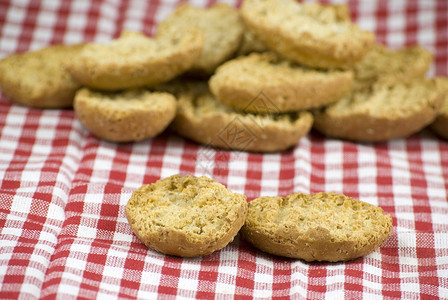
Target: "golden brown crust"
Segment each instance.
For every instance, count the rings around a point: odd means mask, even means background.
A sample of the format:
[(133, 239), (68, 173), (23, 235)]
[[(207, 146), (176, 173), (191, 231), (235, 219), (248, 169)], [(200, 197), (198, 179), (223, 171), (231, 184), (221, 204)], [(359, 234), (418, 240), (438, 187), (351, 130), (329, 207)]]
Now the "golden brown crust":
[(355, 75), (355, 82), (354, 89), (359, 90), (368, 89), (378, 81), (385, 80), (389, 81), (393, 80), (398, 82), (408, 80), (423, 79), (431, 66), (433, 59), (432, 53), (422, 47), (417, 45), (405, 47), (397, 50), (393, 50), (384, 45), (376, 44), (353, 68)]
[(247, 212), (246, 196), (232, 192), (219, 183), (212, 179), (203, 176), (199, 177), (174, 175), (151, 184), (144, 185), (135, 191), (126, 205), (126, 216), (131, 227), (138, 238), (148, 247), (162, 253), (184, 257), (190, 257), (208, 255), (224, 247), (233, 240), (244, 223)]
[(448, 77), (438, 77), (436, 79), (438, 87), (444, 95), (443, 103), (435, 120), (430, 124), (430, 128), (435, 132), (441, 137), (448, 139)]
[(83, 45), (59, 45), (49, 46), (39, 50), (11, 55), (5, 58), (0, 61), (0, 88), (5, 96), (11, 100), (22, 105), (38, 108), (64, 108), (72, 106), (74, 96), (77, 90), (80, 86), (70, 75), (64, 68), (64, 61), (69, 60), (74, 56), (82, 49)]
[(87, 44), (77, 57), (66, 66), (68, 70), (76, 80), (88, 87), (104, 90), (116, 90), (141, 87), (156, 84), (170, 80), (190, 68), (201, 52), (203, 45), (203, 36), (196, 28), (188, 28), (180, 32), (170, 32), (160, 37), (153, 39), (136, 32), (124, 31), (120, 37), (106, 45), (95, 43)]
[(392, 227), (392, 219), (390, 215), (385, 215), (381, 208), (346, 196), (334, 193), (322, 193), (310, 194), (295, 193), (284, 197), (261, 197), (250, 201), (245, 224), (241, 231), (242, 236), (257, 248), (269, 253), (287, 257), (303, 259), (307, 261), (328, 261), (332, 262), (352, 260), (370, 253), (374, 251), (384, 243), (390, 235)]
[(432, 122), (437, 115), (442, 104), (443, 96), (436, 87), (435, 80), (422, 80), (399, 84), (395, 82), (378, 84), (371, 90), (360, 91), (331, 105), (322, 111), (316, 112), (314, 126), (317, 130), (328, 136), (357, 141), (374, 142), (385, 141), (396, 138), (406, 137), (417, 132)]
[(84, 88), (75, 95), (74, 108), (76, 115), (84, 126), (97, 137), (110, 141), (119, 142), (124, 142), (137, 141), (156, 136), (164, 130), (174, 118), (176, 109), (176, 101), (173, 95), (166, 93), (152, 93), (142, 89), (119, 92), (97, 92)]
[(197, 95), (182, 94), (178, 99), (178, 110), (173, 125), (177, 132), (182, 135), (200, 143), (216, 147), (225, 149), (260, 152), (271, 152), (284, 150), (295, 145), (301, 138), (307, 134), (312, 125), (312, 115), (308, 112), (304, 112), (288, 114), (266, 115), (241, 113), (230, 108), (217, 101), (215, 97), (208, 92)]
[(347, 16), (338, 9), (333, 7), (316, 4), (301, 4), (294, 1), (259, 0), (245, 0), (241, 8), (241, 15), (246, 25), (265, 45), (291, 60), (311, 67), (324, 68), (338, 68), (351, 66), (360, 59), (372, 46), (375, 40), (374, 33), (361, 30), (354, 24), (347, 20)]
[[(353, 76), (352, 71), (322, 71), (307, 69), (282, 58), (272, 53), (255, 53), (229, 61), (219, 67), (209, 81), (211, 92), (223, 103), (236, 109), (250, 112), (263, 113), (275, 113), (295, 111), (325, 106), (336, 101), (349, 94), (352, 88)], [(257, 96), (263, 93), (264, 97), (272, 105), (264, 105), (258, 101)]]
[(178, 6), (174, 13), (173, 13), (160, 23), (158, 29), (158, 35), (163, 34), (167, 29), (178, 28), (182, 31), (185, 26), (194, 26), (202, 32), (204, 37), (204, 46), (200, 56), (194, 63), (188, 73), (196, 73), (200, 75), (211, 75), (217, 66), (234, 54), (239, 45), (242, 38), (244, 27), (237, 10), (229, 5), (224, 3), (216, 4), (208, 8), (201, 8), (192, 6), (189, 4), (185, 3)]

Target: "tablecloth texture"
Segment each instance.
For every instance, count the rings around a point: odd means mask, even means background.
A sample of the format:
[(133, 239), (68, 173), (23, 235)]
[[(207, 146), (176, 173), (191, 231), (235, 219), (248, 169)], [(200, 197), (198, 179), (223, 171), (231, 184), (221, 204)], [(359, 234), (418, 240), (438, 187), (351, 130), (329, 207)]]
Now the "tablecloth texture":
[[(158, 137), (135, 143), (119, 144), (98, 140), (81, 125), (71, 110), (47, 110), (31, 109), (10, 103), (4, 95), (0, 96), (0, 298), (42, 299), (99, 298), (172, 298), (260, 299), (283, 298), (303, 299), (448, 298), (448, 142), (440, 139), (428, 129), (404, 139), (375, 144), (350, 142), (327, 138), (312, 131), (292, 149), (282, 153), (262, 154), (218, 150), (191, 142), (168, 130)], [(132, 233), (125, 216), (125, 206), (132, 192), (141, 185), (176, 173), (212, 176), (233, 191), (246, 194), (249, 200), (262, 195), (286, 195), (293, 192), (312, 193), (322, 191), (342, 193), (379, 206), (392, 215), (394, 227), (389, 240), (377, 251), (363, 258), (344, 263), (313, 263), (271, 256), (256, 250), (238, 237), (224, 249), (206, 257), (187, 259), (166, 256), (147, 249)], [(62, 1), (0, 0), (0, 57), (59, 43), (69, 44), (92, 41), (105, 42), (119, 35), (122, 29), (137, 30), (153, 36), (158, 23), (174, 9), (179, 1), (99, 0)], [(435, 62), (427, 76), (448, 75), (448, 1), (415, 0), (373, 1), (341, 0), (350, 6), (353, 20), (363, 28), (375, 32), (377, 40), (394, 48), (419, 43), (434, 53)], [(209, 7), (217, 1), (194, 0), (191, 4)], [(229, 1), (230, 5), (239, 6), (241, 1)]]

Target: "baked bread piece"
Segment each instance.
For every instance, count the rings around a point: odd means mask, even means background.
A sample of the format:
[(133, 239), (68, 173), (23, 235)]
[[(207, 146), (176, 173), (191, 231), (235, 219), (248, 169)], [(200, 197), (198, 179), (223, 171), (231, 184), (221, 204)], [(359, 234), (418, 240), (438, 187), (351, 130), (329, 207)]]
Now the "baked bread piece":
[(136, 190), (132, 195), (126, 206), (126, 215), (129, 223), (136, 236), (148, 247), (164, 254), (186, 257), (208, 255), (223, 248), (233, 240), (244, 223), (247, 212), (246, 196), (232, 192), (219, 183), (212, 179), (204, 176), (200, 177), (174, 175), (151, 184), (144, 185)]
[[(269, 48), (265, 45), (245, 26), (245, 28), (241, 42), (237, 52), (237, 56), (245, 55), (249, 54), (253, 52), (257, 52), (259, 53), (269, 51)], [(343, 4), (322, 4), (322, 6), (330, 8), (336, 15), (338, 20), (343, 20), (350, 21), (350, 12), (348, 6)], [(321, 10), (320, 5), (314, 4), (308, 4), (310, 10), (316, 10), (316, 13)]]
[(432, 122), (437, 115), (443, 100), (443, 96), (437, 88), (434, 80), (422, 79), (422, 80), (403, 83), (398, 83), (393, 80), (388, 83), (384, 81), (375, 85), (372, 89), (356, 92), (322, 110), (315, 111), (315, 116), (314, 128), (327, 136), (355, 141), (374, 142), (385, 141), (396, 138), (406, 137), (419, 131)]
[(431, 129), (437, 133), (440, 136), (448, 140), (448, 77), (440, 77), (436, 78), (437, 84), (439, 88), (444, 95), (444, 99), (441, 107), (436, 118), (430, 125)]
[(349, 21), (345, 15), (341, 13), (339, 9), (329, 6), (317, 4), (302, 4), (292, 0), (279, 1), (275, 0), (244, 0), (241, 9), (241, 15), (246, 25), (265, 45), (289, 59), (298, 63), (312, 67), (323, 68), (338, 68), (351, 66), (357, 61), (373, 46), (375, 38), (373, 33), (361, 30), (358, 26)]
[(156, 136), (164, 130), (174, 118), (176, 110), (176, 100), (174, 96), (168, 93), (152, 92), (142, 89), (127, 90), (120, 92), (101, 92), (83, 88), (76, 93), (74, 104), (74, 110), (76, 115), (84, 126), (96, 136), (102, 139), (115, 142), (126, 142), (137, 141)]
[(39, 50), (10, 55), (4, 58), (0, 62), (0, 88), (3, 94), (12, 101), (28, 107), (41, 108), (64, 108), (72, 106), (74, 95), (80, 86), (70, 75), (64, 68), (64, 61), (71, 60), (82, 49), (83, 45), (80, 44), (76, 45), (56, 45), (43, 48)]
[[(211, 92), (223, 103), (236, 109), (250, 112), (265, 113), (273, 113), (268, 109), (275, 109), (275, 112), (288, 112), (325, 106), (336, 101), (349, 94), (352, 88), (353, 78), (353, 72), (349, 70), (345, 71), (320, 71), (305, 68), (282, 58), (272, 53), (255, 53), (228, 61), (219, 67), (209, 81)], [(269, 101), (272, 106), (264, 105), (256, 97), (262, 92)]]
[(174, 13), (160, 23), (157, 35), (164, 35), (166, 31), (170, 31), (174, 28), (181, 30), (187, 26), (194, 26), (203, 32), (204, 38), (204, 46), (200, 56), (194, 63), (189, 73), (196, 73), (200, 75), (208, 75), (212, 74), (216, 67), (235, 53), (241, 41), (244, 29), (244, 26), (236, 9), (224, 3), (214, 5), (209, 8), (201, 8), (192, 6), (188, 4), (182, 4), (178, 6)]
[(251, 114), (238, 112), (218, 101), (209, 91), (198, 95), (186, 93), (178, 97), (178, 108), (176, 116), (172, 124), (174, 129), (181, 135), (203, 144), (225, 149), (260, 152), (271, 152), (284, 150), (293, 146), (310, 130), (313, 120), (311, 113), (307, 112), (300, 112), (288, 114)]
[(255, 247), (272, 254), (282, 256), (302, 259), (308, 261), (327, 261), (332, 262), (352, 260), (366, 255), (373, 252), (387, 240), (391, 232), (392, 226), (392, 217), (383, 213), (382, 208), (340, 194), (322, 193), (310, 194), (294, 193), (285, 197), (260, 197), (249, 202), (248, 212), (245, 223), (240, 234)]
[(161, 37), (154, 39), (148, 37), (138, 32), (124, 31), (119, 38), (112, 41), (108, 44), (91, 43), (86, 45), (77, 57), (66, 67), (75, 79), (87, 87), (105, 90), (117, 90), (152, 85), (167, 81), (182, 73), (191, 67), (193, 63), (199, 56), (202, 50), (203, 44), (202, 34), (196, 29), (189, 28), (179, 32), (173, 31)]
[(423, 79), (431, 66), (433, 59), (432, 53), (418, 45), (405, 47), (397, 50), (393, 50), (382, 44), (375, 44), (373, 48), (354, 66), (355, 78), (354, 90), (359, 90), (368, 89), (379, 80), (392, 80), (399, 81), (419, 79)]

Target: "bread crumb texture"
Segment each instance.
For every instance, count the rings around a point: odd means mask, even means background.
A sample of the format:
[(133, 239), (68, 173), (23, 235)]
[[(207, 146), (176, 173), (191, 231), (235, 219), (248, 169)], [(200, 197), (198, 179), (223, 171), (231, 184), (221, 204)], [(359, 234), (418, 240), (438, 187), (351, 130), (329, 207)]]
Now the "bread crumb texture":
[(207, 255), (222, 248), (232, 241), (244, 223), (247, 210), (246, 196), (232, 192), (219, 183), (212, 179), (204, 176), (200, 177), (174, 175), (151, 184), (144, 185), (135, 191), (126, 205), (126, 214), (130, 225), (137, 237), (148, 247), (165, 254), (188, 257)]
[(272, 254), (294, 258), (299, 258), (308, 261), (328, 261), (333, 262), (351, 260), (368, 254), (374, 251), (386, 241), (392, 231), (392, 217), (383, 213), (382, 208), (339, 194), (320, 192), (322, 193), (310, 194), (295, 193), (284, 197), (261, 197), (249, 202), (248, 214), (241, 234), (257, 248)]
[(76, 115), (83, 125), (91, 132), (98, 137), (107, 140), (117, 142), (126, 142), (137, 141), (155, 136), (162, 132), (171, 122), (174, 118), (176, 113), (176, 100), (174, 96), (168, 93), (158, 92), (153, 92), (143, 89), (131, 89), (120, 92), (104, 92), (91, 90), (87, 88), (83, 88), (77, 92), (74, 102), (74, 110)]

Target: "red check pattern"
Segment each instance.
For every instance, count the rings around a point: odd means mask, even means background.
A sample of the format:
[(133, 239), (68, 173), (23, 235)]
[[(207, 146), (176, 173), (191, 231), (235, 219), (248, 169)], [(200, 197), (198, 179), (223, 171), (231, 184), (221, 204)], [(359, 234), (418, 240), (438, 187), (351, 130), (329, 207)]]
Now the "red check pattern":
[[(217, 150), (188, 141), (168, 130), (159, 137), (132, 144), (115, 144), (98, 140), (85, 130), (70, 110), (41, 110), (25, 108), (11, 103), (0, 93), (0, 298), (10, 299), (133, 298), (268, 299), (381, 299), (448, 299), (448, 143), (427, 130), (407, 138), (378, 144), (352, 143), (326, 138), (313, 131), (292, 150), (276, 154), (255, 154)], [(124, 208), (133, 190), (144, 184), (177, 173), (212, 176), (236, 192), (244, 193), (251, 199), (263, 195), (285, 195), (295, 191), (304, 192), (335, 191), (380, 206), (393, 217), (394, 228), (390, 239), (377, 251), (363, 258), (347, 263), (312, 263), (275, 257), (256, 250), (238, 238), (225, 248), (209, 256), (190, 259), (168, 257), (147, 249), (132, 233), (125, 216)], [(122, 29), (138, 30), (152, 36), (158, 23), (174, 9), (178, 1), (49, 1), (15, 1), (0, 1), (0, 57), (57, 43), (102, 42), (118, 36)], [(362, 28), (374, 31), (380, 41), (394, 47), (419, 43), (435, 53), (435, 62), (428, 75), (448, 75), (448, 2), (441, 0), (376, 1), (342, 0), (350, 6), (353, 18)], [(193, 5), (211, 6), (216, 1), (194, 0)], [(239, 6), (241, 1), (230, 1), (230, 5)]]

